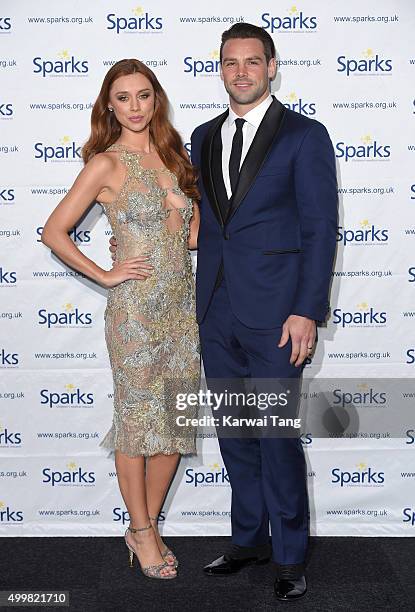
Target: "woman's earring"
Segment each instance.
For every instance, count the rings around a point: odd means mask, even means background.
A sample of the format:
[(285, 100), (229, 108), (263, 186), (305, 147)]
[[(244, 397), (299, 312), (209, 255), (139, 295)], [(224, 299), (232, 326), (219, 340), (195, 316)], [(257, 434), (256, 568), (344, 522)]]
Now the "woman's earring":
[(108, 110), (112, 112), (114, 109), (112, 107), (108, 107)]

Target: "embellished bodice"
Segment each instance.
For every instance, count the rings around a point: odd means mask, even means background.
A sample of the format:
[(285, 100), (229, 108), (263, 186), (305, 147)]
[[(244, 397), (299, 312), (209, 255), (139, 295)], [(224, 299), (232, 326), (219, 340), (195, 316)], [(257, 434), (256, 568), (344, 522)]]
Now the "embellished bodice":
[(188, 241), (190, 221), (193, 213), (192, 202), (179, 187), (177, 177), (165, 167), (152, 167), (150, 157), (145, 154), (130, 151), (122, 145), (113, 145), (106, 150), (118, 152), (120, 161), (125, 167), (125, 177), (118, 195), (111, 204), (102, 204), (117, 241), (117, 261), (123, 261), (129, 258), (147, 254), (154, 269), (152, 276), (144, 281), (134, 280), (126, 281), (109, 291), (109, 304), (119, 307), (139, 309), (148, 320), (155, 320), (166, 315), (168, 310), (176, 312), (184, 306), (187, 312), (191, 309), (193, 297), (192, 285), (193, 281), (190, 255), (188, 249)]

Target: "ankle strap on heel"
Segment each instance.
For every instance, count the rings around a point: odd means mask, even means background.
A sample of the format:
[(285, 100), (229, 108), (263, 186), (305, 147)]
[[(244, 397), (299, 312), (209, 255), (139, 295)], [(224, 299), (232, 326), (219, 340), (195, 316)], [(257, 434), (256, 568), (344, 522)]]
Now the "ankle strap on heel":
[(134, 528), (129, 526), (127, 529), (128, 530), (133, 533), (140, 532), (150, 529), (152, 526), (150, 522), (149, 525), (145, 527), (141, 528)]

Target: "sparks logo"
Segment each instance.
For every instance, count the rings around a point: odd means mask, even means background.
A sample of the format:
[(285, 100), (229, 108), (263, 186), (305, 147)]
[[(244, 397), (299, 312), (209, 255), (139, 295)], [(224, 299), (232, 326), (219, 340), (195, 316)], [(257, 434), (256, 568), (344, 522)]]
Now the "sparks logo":
[(287, 9), (287, 14), (284, 16), (272, 16), (269, 12), (261, 14), (262, 26), (265, 30), (269, 30), (271, 34), (277, 31), (280, 33), (288, 32), (293, 33), (306, 32), (310, 33), (316, 31), (317, 25), (317, 17), (307, 15), (294, 5)]
[(185, 484), (193, 485), (196, 489), (199, 486), (229, 486), (229, 477), (224, 467), (221, 467), (219, 463), (216, 462), (208, 466), (208, 470), (203, 471), (197, 471), (192, 468), (187, 468), (185, 472), (186, 479)]
[(65, 391), (63, 392), (52, 391), (48, 389), (42, 389), (40, 392), (41, 401), (40, 402), (41, 405), (46, 405), (50, 408), (59, 407), (93, 407), (94, 403), (94, 394), (91, 392), (85, 392), (71, 383), (64, 385)]
[(59, 141), (59, 145), (55, 146), (46, 145), (42, 142), (38, 142), (34, 144), (35, 153), (34, 158), (40, 160), (47, 164), (49, 161), (56, 162), (77, 162), (82, 161), (81, 151), (81, 147), (76, 144), (69, 136), (65, 135)]
[(339, 325), (343, 328), (348, 327), (383, 327), (387, 322), (387, 313), (384, 311), (380, 312), (369, 306), (367, 302), (362, 302), (356, 306), (356, 311), (347, 311), (340, 308), (333, 309), (332, 320), (335, 325)]
[(333, 401), (333, 405), (340, 406), (344, 408), (353, 405), (375, 406), (384, 405), (386, 402), (387, 397), (385, 392), (379, 392), (377, 391), (366, 383), (357, 384), (357, 391), (345, 391), (340, 388), (333, 391), (334, 400)]
[(15, 271), (11, 271), (7, 270), (3, 267), (0, 267), (0, 287), (8, 287), (15, 286), (17, 282), (17, 272)]
[(215, 76), (219, 75), (220, 65), (220, 54), (218, 50), (214, 50), (209, 53), (208, 59), (195, 59), (194, 57), (190, 56), (185, 57), (183, 61), (185, 66), (184, 73), (192, 74), (193, 77), (202, 76)]
[(131, 10), (133, 16), (119, 16), (114, 13), (107, 14), (106, 19), (108, 24), (106, 30), (114, 31), (118, 34), (121, 33), (161, 33), (163, 26), (163, 18), (160, 16), (155, 17), (148, 12), (144, 10), (140, 5)]
[(11, 103), (0, 103), (0, 119), (10, 119), (12, 118), (14, 113), (13, 104)]
[(19, 354), (17, 353), (12, 353), (5, 350), (7, 349), (1, 348), (0, 351), (0, 367), (5, 368), (10, 367), (14, 367), (19, 365)]
[(382, 145), (372, 138), (371, 134), (366, 134), (360, 139), (363, 144), (359, 145), (349, 145), (343, 141), (336, 143), (336, 157), (342, 159), (347, 162), (350, 160), (355, 161), (382, 161), (389, 160), (391, 154), (390, 145)]
[(114, 507), (112, 512), (113, 516), (113, 521), (115, 522), (119, 522), (123, 525), (130, 521), (130, 517), (128, 511), (123, 509), (119, 507)]
[(366, 246), (375, 245), (383, 245), (388, 243), (389, 235), (388, 229), (376, 227), (374, 224), (370, 223), (368, 219), (363, 219), (360, 223), (360, 228), (346, 228), (342, 226), (338, 226), (337, 233), (337, 241), (346, 246), (351, 245), (355, 246), (362, 245)]
[(0, 423), (0, 447), (6, 448), (9, 447), (16, 447), (21, 445), (22, 440), (22, 436), (21, 432), (14, 432), (9, 429), (5, 427)]
[(4, 188), (0, 186), (0, 205), (5, 204), (3, 205), (8, 205), (14, 203), (15, 199), (15, 192), (14, 188)]
[(307, 102), (302, 98), (297, 96), (295, 92), (291, 92), (286, 98), (287, 101), (283, 103), (287, 108), (294, 111), (307, 116), (312, 116), (316, 114), (316, 104), (313, 102)]
[(55, 470), (49, 467), (44, 468), (42, 471), (43, 476), (42, 483), (49, 484), (53, 487), (56, 486), (94, 486), (96, 481), (95, 471), (86, 471), (79, 467), (77, 465), (73, 460), (66, 465), (67, 470), (62, 471), (60, 470)]
[(34, 66), (33, 73), (44, 77), (82, 77), (87, 76), (89, 69), (88, 59), (80, 59), (75, 56), (68, 50), (64, 49), (57, 54), (58, 60), (45, 59), (40, 56), (33, 59), (33, 64)]
[(71, 328), (75, 327), (82, 328), (87, 328), (91, 327), (92, 321), (92, 313), (88, 312), (83, 312), (76, 307), (75, 307), (70, 303), (65, 303), (60, 311), (50, 311), (44, 308), (38, 311), (38, 325), (45, 326), (49, 329), (53, 327), (67, 327)]
[(344, 55), (338, 57), (337, 60), (338, 67), (336, 72), (344, 73), (348, 76), (353, 75), (368, 75), (391, 74), (392, 70), (392, 59), (381, 58), (378, 54), (374, 52), (372, 48), (368, 48), (362, 52), (362, 58), (349, 58)]
[(408, 507), (403, 509), (402, 514), (403, 512), (403, 517), (402, 522), (407, 523), (409, 523), (412, 527), (415, 526), (415, 509), (410, 507)]
[(0, 501), (0, 523), (14, 523), (23, 521), (23, 510), (16, 510), (7, 505), (2, 501)]
[(312, 444), (313, 439), (311, 433), (306, 433), (301, 435), (300, 440), (303, 446), (306, 446)]
[(367, 487), (378, 486), (376, 487), (384, 486), (385, 477), (385, 473), (380, 471), (378, 472), (369, 467), (365, 463), (361, 462), (355, 466), (359, 469), (355, 471), (342, 470), (341, 468), (333, 468), (331, 472), (332, 476), (331, 482), (334, 484), (340, 484), (341, 487), (348, 486), (362, 486)]
[[(130, 522), (130, 517), (128, 511), (119, 507), (114, 507), (112, 511), (113, 518), (113, 522), (121, 523), (124, 525)], [(159, 524), (165, 522), (166, 518), (165, 511), (161, 510), (157, 518)]]
[[(91, 242), (91, 230), (83, 230), (78, 227), (80, 226), (75, 226), (70, 230), (69, 235), (75, 243), (75, 244), (86, 245)], [(37, 237), (36, 241), (40, 243), (41, 241), (41, 237), (43, 230), (43, 226), (36, 227), (36, 233)]]
[(12, 27), (11, 17), (0, 17), (0, 33), (9, 33)]

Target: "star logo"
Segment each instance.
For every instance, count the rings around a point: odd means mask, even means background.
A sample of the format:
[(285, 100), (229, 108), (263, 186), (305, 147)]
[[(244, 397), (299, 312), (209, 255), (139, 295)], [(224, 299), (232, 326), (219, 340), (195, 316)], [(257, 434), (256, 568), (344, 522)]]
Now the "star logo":
[(66, 48), (58, 53), (58, 57), (62, 58), (60, 59), (65, 59), (65, 60), (70, 58), (70, 55), (68, 50)]
[(298, 98), (295, 92), (291, 92), (287, 97), (287, 98), (290, 102), (294, 102), (298, 100)]
[(64, 310), (67, 312), (73, 311), (74, 309), (73, 305), (71, 303), (67, 303), (63, 305)]
[(368, 48), (364, 50), (362, 54), (364, 58), (370, 59), (368, 58), (373, 58), (374, 54), (374, 53), (372, 48)]
[(219, 59), (220, 55), (218, 50), (214, 50), (210, 52), (209, 55), (210, 58), (215, 60)]
[(366, 383), (362, 383), (358, 385), (357, 384), (357, 388), (363, 391), (367, 391), (369, 388), (368, 384)]
[(72, 470), (76, 468), (76, 463), (73, 461), (72, 461), (68, 463), (67, 466), (70, 470)]
[(68, 390), (69, 391), (71, 391), (76, 388), (75, 387), (72, 383), (68, 383), (70, 384), (66, 384), (64, 388)]
[(366, 311), (369, 309), (369, 306), (367, 302), (362, 302), (356, 305), (359, 310)]
[(63, 136), (60, 140), (60, 143), (64, 145), (70, 142), (71, 140), (71, 138), (67, 135)]
[(2, 501), (0, 501), (0, 508), (4, 508), (5, 506), (4, 502)]
[(299, 12), (296, 6), (297, 5), (292, 5), (288, 11), (289, 14), (291, 15), (295, 15)]
[(212, 471), (215, 470), (220, 470), (220, 464), (217, 462), (214, 463), (209, 466)]
[(365, 228), (369, 226), (369, 222), (368, 219), (364, 219), (360, 222), (360, 226), (363, 228)]
[(143, 15), (144, 11), (142, 7), (140, 6), (138, 6), (134, 8), (133, 7), (132, 11), (134, 15), (139, 16)]
[(365, 469), (367, 466), (368, 465), (362, 462), (358, 463), (360, 464), (356, 464), (356, 468), (357, 467), (361, 470)]
[(373, 140), (370, 134), (367, 134), (361, 137), (361, 141), (365, 144), (370, 144), (374, 141)]

